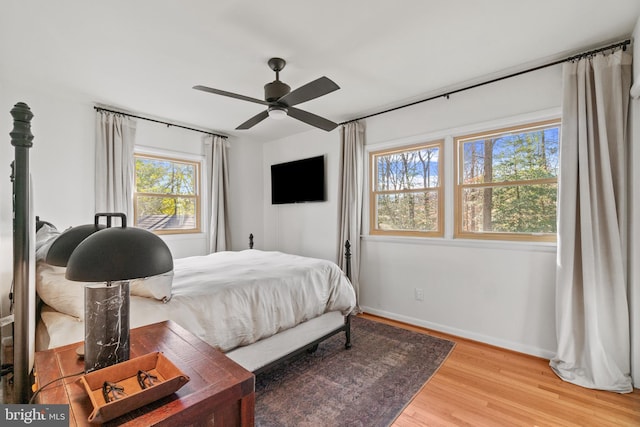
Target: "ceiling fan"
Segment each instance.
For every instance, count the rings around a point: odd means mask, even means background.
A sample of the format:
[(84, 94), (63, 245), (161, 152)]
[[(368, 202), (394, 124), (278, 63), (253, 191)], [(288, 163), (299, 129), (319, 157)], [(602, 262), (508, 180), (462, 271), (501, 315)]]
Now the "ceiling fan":
[(269, 67), (276, 73), (276, 80), (264, 85), (265, 100), (258, 99), (200, 85), (194, 86), (193, 89), (247, 101), (267, 106), (267, 109), (249, 119), (235, 129), (240, 130), (249, 129), (268, 117), (281, 118), (289, 116), (315, 127), (328, 131), (333, 130), (338, 124), (322, 117), (294, 107), (296, 105), (325, 95), (339, 89), (338, 85), (328, 78), (323, 76), (292, 91), (289, 85), (279, 80), (279, 72), (286, 66), (286, 60), (279, 58), (271, 58), (268, 62)]

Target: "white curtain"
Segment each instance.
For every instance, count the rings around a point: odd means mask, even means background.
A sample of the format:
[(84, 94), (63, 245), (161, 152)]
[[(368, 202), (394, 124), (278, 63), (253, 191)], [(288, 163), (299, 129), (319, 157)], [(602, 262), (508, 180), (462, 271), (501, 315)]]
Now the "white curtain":
[(135, 120), (124, 115), (103, 111), (96, 111), (95, 158), (95, 206), (96, 212), (121, 212), (126, 214), (129, 224), (133, 224), (133, 198), (135, 174), (134, 153), (136, 124)]
[(228, 210), (228, 187), (229, 183), (228, 170), (228, 145), (223, 137), (211, 135), (204, 136), (205, 158), (205, 171), (207, 183), (207, 191), (208, 201), (206, 209), (206, 219), (208, 223), (209, 234), (208, 249), (210, 253), (221, 251), (230, 250), (230, 234), (228, 221), (229, 217)]
[(557, 354), (549, 364), (562, 379), (585, 387), (620, 392), (632, 392), (630, 369), (630, 331), (626, 268), (627, 254), (627, 123), (631, 74), (631, 54), (620, 50), (612, 54), (594, 56), (563, 64), (563, 100), (558, 213), (558, 251), (556, 295)]
[(356, 121), (341, 126), (340, 130), (341, 148), (340, 171), (339, 214), (339, 232), (337, 262), (340, 268), (345, 269), (344, 247), (345, 241), (349, 240), (351, 247), (351, 281), (354, 287), (358, 304), (359, 304), (360, 239), (362, 224), (362, 214), (364, 171), (364, 151), (365, 133), (364, 124)]

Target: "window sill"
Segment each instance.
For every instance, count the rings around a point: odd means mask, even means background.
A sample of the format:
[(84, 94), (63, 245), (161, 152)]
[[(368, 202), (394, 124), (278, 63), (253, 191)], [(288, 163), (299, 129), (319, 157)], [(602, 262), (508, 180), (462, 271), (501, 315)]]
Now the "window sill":
[(187, 240), (199, 240), (205, 238), (205, 233), (200, 232), (198, 233), (178, 233), (156, 234), (161, 238), (166, 241)]
[(531, 252), (542, 252), (555, 253), (557, 250), (557, 243), (553, 242), (531, 242), (466, 239), (438, 238), (412, 237), (391, 236), (363, 235), (360, 237), (364, 241), (387, 243), (410, 244), (432, 246), (440, 246), (470, 248), (506, 250), (515, 250)]

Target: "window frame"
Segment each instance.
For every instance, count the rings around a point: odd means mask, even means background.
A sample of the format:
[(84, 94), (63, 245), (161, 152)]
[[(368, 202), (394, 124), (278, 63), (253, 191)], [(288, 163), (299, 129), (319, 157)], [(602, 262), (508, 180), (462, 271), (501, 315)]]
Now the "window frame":
[[(555, 118), (541, 121), (528, 122), (517, 125), (457, 136), (453, 137), (453, 166), (454, 212), (453, 216), (454, 226), (453, 239), (501, 240), (506, 241), (541, 242), (557, 242), (557, 233), (528, 233), (520, 232), (516, 233), (498, 232), (475, 232), (463, 230), (463, 193), (465, 189), (521, 185), (559, 184), (559, 177), (527, 180), (493, 182), (486, 184), (462, 184), (463, 176), (461, 175), (464, 170), (464, 157), (462, 153), (464, 143), (484, 138), (515, 133), (523, 133), (542, 128), (547, 128), (557, 126), (562, 132), (562, 124), (560, 116)], [(560, 166), (558, 166), (558, 176), (560, 172)], [(556, 219), (557, 217), (557, 204), (556, 206)], [(560, 144), (560, 133), (558, 144)]]
[[(201, 218), (202, 198), (202, 188), (201, 161), (178, 156), (151, 154), (144, 152), (134, 152), (134, 179), (133, 208), (134, 216), (133, 220), (134, 226), (139, 227), (138, 222), (138, 211), (137, 200), (139, 196), (146, 196), (166, 198), (186, 198), (195, 200), (195, 228), (185, 229), (171, 229), (147, 230), (159, 235), (169, 235), (192, 234), (202, 233), (202, 222)], [(193, 165), (195, 169), (194, 173), (196, 182), (195, 185), (196, 190), (194, 195), (167, 194), (147, 193), (137, 191), (137, 174), (135, 170), (135, 165), (138, 158), (169, 161), (170, 162)]]
[[(380, 236), (395, 236), (433, 238), (440, 238), (444, 237), (444, 219), (445, 175), (444, 171), (446, 166), (445, 164), (444, 139), (439, 139), (425, 142), (388, 148), (369, 152), (369, 234)], [(434, 148), (438, 147), (438, 187), (422, 187), (409, 190), (398, 190), (380, 191), (376, 190), (377, 186), (377, 165), (376, 158), (381, 156), (424, 149)], [(433, 231), (403, 230), (383, 230), (377, 228), (377, 195), (387, 193), (391, 194), (416, 192), (423, 190), (436, 193), (438, 201), (437, 212), (438, 217), (437, 226), (437, 230)]]

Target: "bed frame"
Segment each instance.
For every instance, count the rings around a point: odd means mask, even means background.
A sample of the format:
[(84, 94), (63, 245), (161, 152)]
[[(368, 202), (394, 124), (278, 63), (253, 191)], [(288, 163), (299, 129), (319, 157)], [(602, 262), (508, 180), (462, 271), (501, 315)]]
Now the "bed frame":
[[(269, 370), (298, 355), (305, 352), (312, 353), (316, 351), (319, 344), (332, 336), (344, 331), (345, 335), (345, 349), (349, 350), (352, 346), (351, 341), (351, 314), (344, 317), (344, 324), (341, 326), (328, 332), (320, 337), (309, 342), (263, 366), (253, 370), (253, 373), (256, 375)], [(345, 261), (345, 275), (351, 280), (350, 270), (351, 260), (350, 242), (347, 240), (345, 243), (345, 249), (344, 253)], [(253, 250), (254, 244), (254, 234), (249, 234), (249, 248)]]
[[(29, 150), (32, 146), (33, 136), (31, 132), (31, 122), (33, 115), (27, 103), (19, 102), (12, 108), (13, 129), (10, 133), (11, 143), (15, 148), (15, 156), (11, 166), (11, 179), (13, 186), (13, 290), (11, 297), (14, 309), (13, 342), (13, 403), (28, 403), (31, 393), (33, 356), (35, 351), (34, 334), (36, 318), (35, 295), (35, 275), (32, 243), (36, 232), (35, 215), (31, 214), (30, 204), (31, 196), (29, 178), (30, 177)], [(301, 353), (315, 351), (319, 343), (334, 335), (344, 331), (346, 340), (345, 349), (351, 348), (350, 315), (344, 317), (344, 323), (340, 326), (284, 355), (255, 370), (255, 374), (265, 371)], [(345, 244), (345, 274), (351, 279), (350, 262), (350, 244), (347, 240)], [(249, 248), (253, 248), (253, 235), (250, 235)]]
[(29, 150), (32, 146), (31, 120), (33, 115), (28, 105), (21, 102), (15, 105), (11, 112), (13, 119), (13, 129), (10, 133), (11, 143), (15, 148), (14, 160), (11, 164), (11, 180), (13, 184), (13, 288), (12, 297), (14, 309), (13, 340), (13, 403), (27, 403), (29, 399), (30, 387), (30, 373), (32, 369), (34, 347), (34, 343), (29, 341), (32, 334), (31, 329), (35, 321), (35, 309), (30, 302), (35, 301), (35, 288), (33, 284), (33, 277), (31, 253), (31, 239), (33, 234), (31, 230), (30, 199), (31, 199), (29, 177), (30, 177)]

